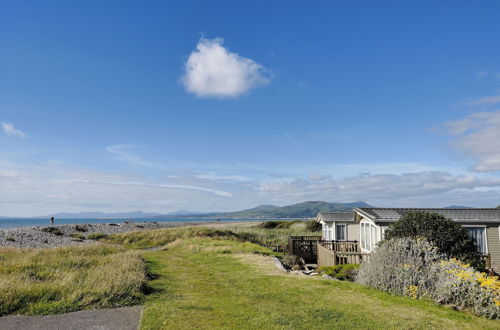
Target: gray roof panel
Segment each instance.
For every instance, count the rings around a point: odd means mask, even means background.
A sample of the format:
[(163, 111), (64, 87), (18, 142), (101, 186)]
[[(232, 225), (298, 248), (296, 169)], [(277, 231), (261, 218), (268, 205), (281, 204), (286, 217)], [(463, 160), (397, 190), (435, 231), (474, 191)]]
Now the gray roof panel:
[(357, 208), (356, 211), (376, 222), (394, 222), (409, 212), (414, 211), (420, 211), (435, 212), (442, 215), (447, 218), (459, 222), (500, 222), (500, 208), (478, 208), (456, 209), (430, 208)]
[(354, 211), (349, 211), (351, 212), (320, 212), (317, 217), (318, 220), (322, 220), (326, 222), (354, 222)]

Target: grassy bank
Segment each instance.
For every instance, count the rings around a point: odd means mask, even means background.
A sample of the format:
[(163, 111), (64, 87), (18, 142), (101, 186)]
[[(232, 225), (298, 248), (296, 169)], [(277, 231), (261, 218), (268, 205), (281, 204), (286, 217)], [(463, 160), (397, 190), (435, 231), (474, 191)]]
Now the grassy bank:
[(198, 237), (175, 242), (167, 246), (166, 250), (146, 252), (144, 255), (157, 278), (151, 282), (154, 293), (147, 297), (142, 320), (142, 329), (191, 329), (195, 328), (232, 329), (297, 329), (368, 328), (372, 329), (405, 328), (420, 329), (437, 328), (498, 328), (499, 323), (436, 305), (432, 303), (394, 296), (349, 282), (340, 282), (283, 273), (278, 272), (268, 257), (261, 256), (271, 252), (257, 245), (228, 239)]
[(250, 224), (240, 225), (228, 224), (212, 226), (205, 226), (187, 227), (172, 229), (164, 229), (116, 234), (109, 237), (103, 241), (114, 244), (119, 244), (133, 248), (144, 248), (164, 245), (172, 242), (178, 239), (183, 239), (197, 237), (211, 237), (228, 238), (255, 243), (264, 246), (283, 246), (287, 244), (288, 235), (320, 235), (319, 232), (308, 231), (305, 222), (301, 221), (299, 222), (290, 222), (290, 225), (277, 228), (264, 228), (258, 224)]
[(120, 248), (101, 245), (89, 246), (71, 247), (47, 249), (18, 249), (14, 248), (0, 249), (0, 315), (16, 313), (31, 314), (49, 314), (73, 311), (90, 308), (99, 308), (129, 305), (141, 302), (144, 296), (142, 292), (146, 282), (145, 263), (140, 254)]

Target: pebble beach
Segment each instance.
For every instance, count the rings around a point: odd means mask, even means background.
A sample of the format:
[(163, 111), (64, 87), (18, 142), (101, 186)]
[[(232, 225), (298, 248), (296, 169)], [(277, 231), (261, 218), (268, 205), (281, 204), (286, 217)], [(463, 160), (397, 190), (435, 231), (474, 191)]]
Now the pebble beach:
[(83, 244), (94, 244), (96, 241), (92, 239), (87, 239), (88, 235), (99, 234), (109, 235), (123, 232), (187, 226), (216, 224), (216, 222), (209, 222), (205, 221), (195, 222), (140, 222), (126, 221), (124, 222), (109, 223), (77, 224), (68, 224), (48, 226), (35, 226), (0, 229), (0, 247), (24, 247), (37, 248), (52, 247)]

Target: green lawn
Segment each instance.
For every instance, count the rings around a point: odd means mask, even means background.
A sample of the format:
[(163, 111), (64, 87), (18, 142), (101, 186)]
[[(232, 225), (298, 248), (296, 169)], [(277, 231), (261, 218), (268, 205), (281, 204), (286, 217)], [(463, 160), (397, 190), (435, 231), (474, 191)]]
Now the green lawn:
[(415, 301), (408, 298), (393, 296), (355, 284), (281, 273), (275, 269), (269, 257), (262, 256), (271, 252), (255, 244), (219, 238), (193, 238), (171, 243), (166, 250), (145, 252), (144, 256), (149, 264), (150, 271), (158, 277), (151, 282), (154, 292), (146, 298), (145, 308), (142, 320), (142, 329), (192, 329), (196, 328), (237, 329), (294, 329), (317, 328), (321, 329), (344, 328), (475, 328), (499, 328), (499, 322), (476, 317), (468, 313), (456, 312), (429, 302)]

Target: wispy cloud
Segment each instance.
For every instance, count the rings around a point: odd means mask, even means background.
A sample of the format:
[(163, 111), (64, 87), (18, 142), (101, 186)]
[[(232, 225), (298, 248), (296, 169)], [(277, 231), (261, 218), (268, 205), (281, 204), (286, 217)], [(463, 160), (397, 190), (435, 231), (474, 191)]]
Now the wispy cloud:
[(197, 174), (196, 177), (200, 179), (202, 179), (214, 181), (244, 181), (242, 182), (248, 181), (252, 181), (252, 179), (244, 176), (242, 175), (219, 175), (215, 173), (211, 172), (209, 173)]
[(489, 73), (490, 72), (486, 71), (482, 70), (484, 71), (480, 71), (476, 73), (476, 77), (480, 79), (485, 77), (489, 75)]
[(457, 150), (475, 162), (471, 169), (478, 171), (500, 171), (500, 111), (494, 111), (492, 112), (477, 112), (459, 120), (448, 122), (447, 125), (452, 136), (451, 145)]
[(168, 170), (168, 167), (163, 166), (163, 165), (147, 161), (133, 153), (133, 150), (138, 148), (134, 145), (124, 144), (119, 145), (111, 145), (105, 147), (106, 151), (112, 154), (116, 160), (123, 161), (128, 163), (134, 165), (149, 167), (161, 169)]
[(25, 138), (26, 136), (26, 134), (20, 130), (14, 127), (13, 124), (5, 122), (0, 122), (0, 124), (4, 133), (9, 136), (11, 136), (21, 138)]
[(223, 38), (209, 39), (202, 38), (198, 43), (195, 51), (191, 53), (185, 65), (185, 72), (181, 80), (188, 92), (193, 93), (199, 97), (208, 97), (223, 98), (238, 97), (253, 88), (267, 84), (269, 81), (269, 76), (266, 69), (261, 65), (249, 59), (229, 51), (223, 46)]
[(469, 100), (467, 103), (467, 105), (474, 107), (495, 105), (500, 103), (500, 95), (497, 95), (493, 96), (487, 96), (475, 99)]

